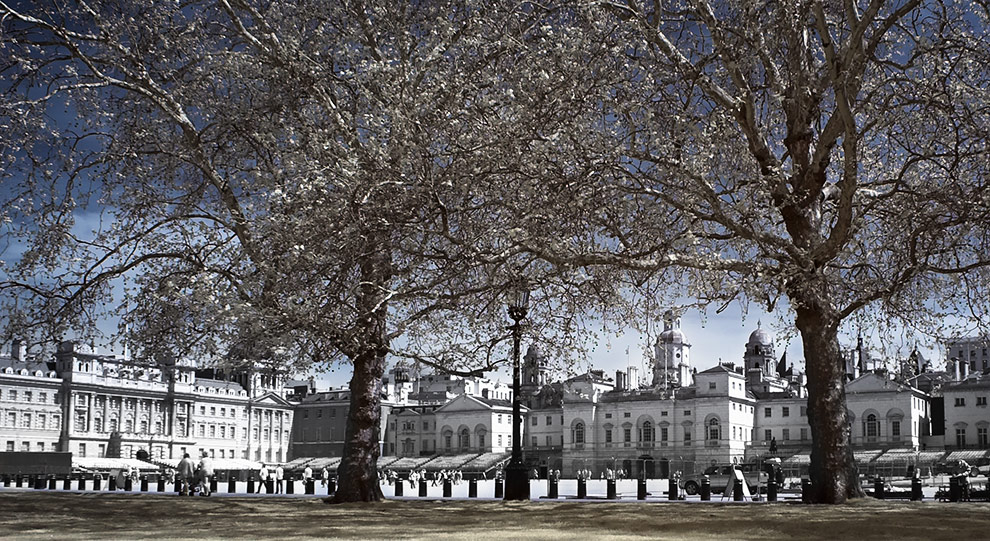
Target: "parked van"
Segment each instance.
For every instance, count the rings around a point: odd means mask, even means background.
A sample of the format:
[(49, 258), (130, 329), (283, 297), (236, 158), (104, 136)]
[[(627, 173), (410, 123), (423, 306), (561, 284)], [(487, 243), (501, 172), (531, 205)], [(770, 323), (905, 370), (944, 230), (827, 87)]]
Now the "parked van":
[(724, 491), (730, 479), (734, 479), (733, 469), (737, 468), (742, 470), (744, 478), (751, 492), (755, 492), (758, 485), (765, 485), (769, 478), (767, 472), (762, 470), (759, 464), (745, 463), (743, 464), (717, 464), (706, 468), (702, 474), (696, 474), (683, 477), (678, 483), (688, 495), (694, 495), (700, 492), (702, 478), (707, 475), (710, 481), (711, 491), (716, 494)]

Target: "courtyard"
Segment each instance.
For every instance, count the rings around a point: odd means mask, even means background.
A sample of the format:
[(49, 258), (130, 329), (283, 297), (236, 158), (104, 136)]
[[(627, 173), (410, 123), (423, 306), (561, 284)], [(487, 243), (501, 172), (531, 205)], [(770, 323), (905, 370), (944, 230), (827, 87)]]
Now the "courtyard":
[(496, 500), (395, 500), (374, 504), (332, 506), (315, 497), (265, 497), (236, 495), (204, 498), (149, 494), (0, 491), (0, 538), (21, 540), (50, 539), (460, 539), (755, 539), (763, 540), (782, 539), (985, 539), (990, 528), (990, 503), (921, 503), (865, 499), (839, 506), (812, 506), (795, 503), (743, 503), (660, 502), (656, 503), (575, 501), (504, 502)]

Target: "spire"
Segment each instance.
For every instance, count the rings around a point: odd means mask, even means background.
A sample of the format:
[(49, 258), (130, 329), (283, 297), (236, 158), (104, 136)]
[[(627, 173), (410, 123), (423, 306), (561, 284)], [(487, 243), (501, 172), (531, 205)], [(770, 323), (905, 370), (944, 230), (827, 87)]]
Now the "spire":
[(786, 357), (787, 351), (786, 353), (786, 349), (777, 364), (776, 369), (777, 374), (782, 378), (786, 376), (787, 368), (786, 361)]
[(861, 374), (865, 372), (865, 367), (863, 347), (862, 337), (861, 334), (858, 334), (857, 346), (856, 350), (857, 354), (858, 365), (858, 369)]

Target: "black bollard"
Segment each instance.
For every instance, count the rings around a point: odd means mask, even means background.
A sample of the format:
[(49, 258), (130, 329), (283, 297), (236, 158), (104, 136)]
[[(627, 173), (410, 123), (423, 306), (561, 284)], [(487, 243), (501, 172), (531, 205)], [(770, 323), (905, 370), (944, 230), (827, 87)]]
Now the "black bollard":
[(702, 477), (700, 490), (701, 500), (704, 501), (711, 501), (711, 482), (709, 477), (706, 475)]
[(78, 490), (83, 491), (87, 490), (86, 489), (86, 480), (84, 476), (80, 475), (78, 479)]
[(678, 480), (673, 478), (668, 480), (668, 498), (670, 501), (674, 501), (678, 499)]
[(218, 490), (218, 480), (216, 476), (217, 475), (214, 475), (210, 477), (210, 482), (209, 484), (211, 493), (216, 493)]
[(165, 492), (165, 477), (161, 475), (159, 475), (157, 482), (157, 491), (160, 492)]
[(16, 485), (14, 485), (18, 488), (21, 488), (23, 485), (23, 481), (22, 477), (18, 475), (17, 477), (16, 475)]
[(559, 481), (556, 477), (552, 477), (548, 479), (548, 498), (555, 499), (559, 498)]
[(428, 497), (428, 487), (425, 478), (421, 478), (419, 484), (419, 497)]
[(109, 476), (108, 489), (110, 491), (116, 491), (117, 487), (116, 486), (116, 476), (112, 475)]
[(266, 493), (271, 495), (274, 491), (274, 481), (275, 480), (270, 477), (265, 481), (265, 485)]
[(443, 497), (448, 498), (452, 497), (452, 481), (448, 479), (444, 479), (442, 487), (443, 487)]
[(147, 475), (141, 477), (140, 486), (140, 491), (143, 492), (148, 492), (149, 488), (149, 481), (147, 477)]
[(101, 490), (101, 486), (102, 480), (99, 476), (94, 476), (93, 481), (93, 490), (97, 491)]
[(333, 494), (336, 490), (336, 480), (334, 479), (328, 479), (327, 484), (328, 490), (328, 494)]
[(48, 489), (51, 490), (56, 490), (57, 479), (54, 475), (49, 477), (48, 484)]
[(578, 479), (577, 492), (578, 492), (577, 497), (579, 499), (587, 499), (587, 480), (583, 478)]
[(733, 501), (739, 502), (740, 501), (744, 501), (744, 496), (743, 479), (735, 478), (733, 484)]
[(286, 494), (294, 494), (294, 487), (295, 481), (293, 476), (289, 476), (287, 480), (286, 481)]
[(767, 483), (767, 502), (773, 502), (777, 501), (777, 487), (775, 478), (770, 478)]
[[(315, 479), (311, 478), (307, 478), (305, 482), (305, 493), (309, 495), (315, 494)], [(397, 485), (401, 484), (401, 479), (397, 479), (396, 482)]]
[(65, 491), (71, 490), (71, 478), (70, 476), (66, 476), (63, 480), (63, 490), (67, 490)]
[(637, 500), (645, 500), (647, 496), (647, 480), (643, 478), (639, 478), (637, 482)]
[(882, 477), (877, 476), (874, 480), (874, 497), (877, 499), (884, 500), (884, 483)]
[(502, 499), (504, 492), (504, 481), (498, 477), (495, 481), (494, 490), (494, 499)]
[(803, 503), (810, 503), (812, 498), (811, 490), (812, 486), (811, 480), (808, 478), (801, 478), (802, 500)]
[(912, 479), (911, 492), (911, 501), (922, 501), (923, 497), (921, 478), (915, 477)]
[(4, 475), (3, 478), (3, 486), (6, 487), (10, 487), (11, 483), (11, 480), (9, 475)]
[(607, 479), (607, 499), (617, 499), (616, 490), (616, 483), (615, 479)]
[(233, 494), (237, 492), (237, 481), (236, 477), (232, 476), (228, 478), (228, 484), (227, 491), (229, 494)]
[(949, 502), (959, 502), (961, 499), (961, 492), (959, 478), (955, 476), (949, 478)]
[(254, 476), (250, 476), (247, 482), (247, 493), (251, 494), (255, 493), (255, 481), (253, 477)]
[(394, 497), (402, 497), (404, 494), (404, 483), (405, 481), (401, 478), (396, 478), (394, 485)]
[(131, 478), (132, 477), (129, 476), (125, 477), (124, 490), (130, 492), (128, 491), (132, 491), (133, 487), (133, 483)]
[(478, 494), (478, 487), (476, 479), (472, 478), (473, 479), (469, 479), (469, 485), (468, 498), (477, 498)]

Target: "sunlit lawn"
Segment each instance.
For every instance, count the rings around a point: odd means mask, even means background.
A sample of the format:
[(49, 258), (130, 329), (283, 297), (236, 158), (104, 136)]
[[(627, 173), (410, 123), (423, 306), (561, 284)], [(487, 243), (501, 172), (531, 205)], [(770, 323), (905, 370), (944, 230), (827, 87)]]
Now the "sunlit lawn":
[(561, 539), (859, 539), (990, 539), (990, 503), (963, 504), (860, 501), (841, 506), (808, 506), (795, 503), (619, 503), (566, 501), (515, 503), (487, 500), (389, 501), (377, 504), (328, 506), (319, 498), (241, 497), (183, 497), (146, 494), (70, 493), (21, 491), (0, 493), (0, 538), (13, 539), (342, 539)]

